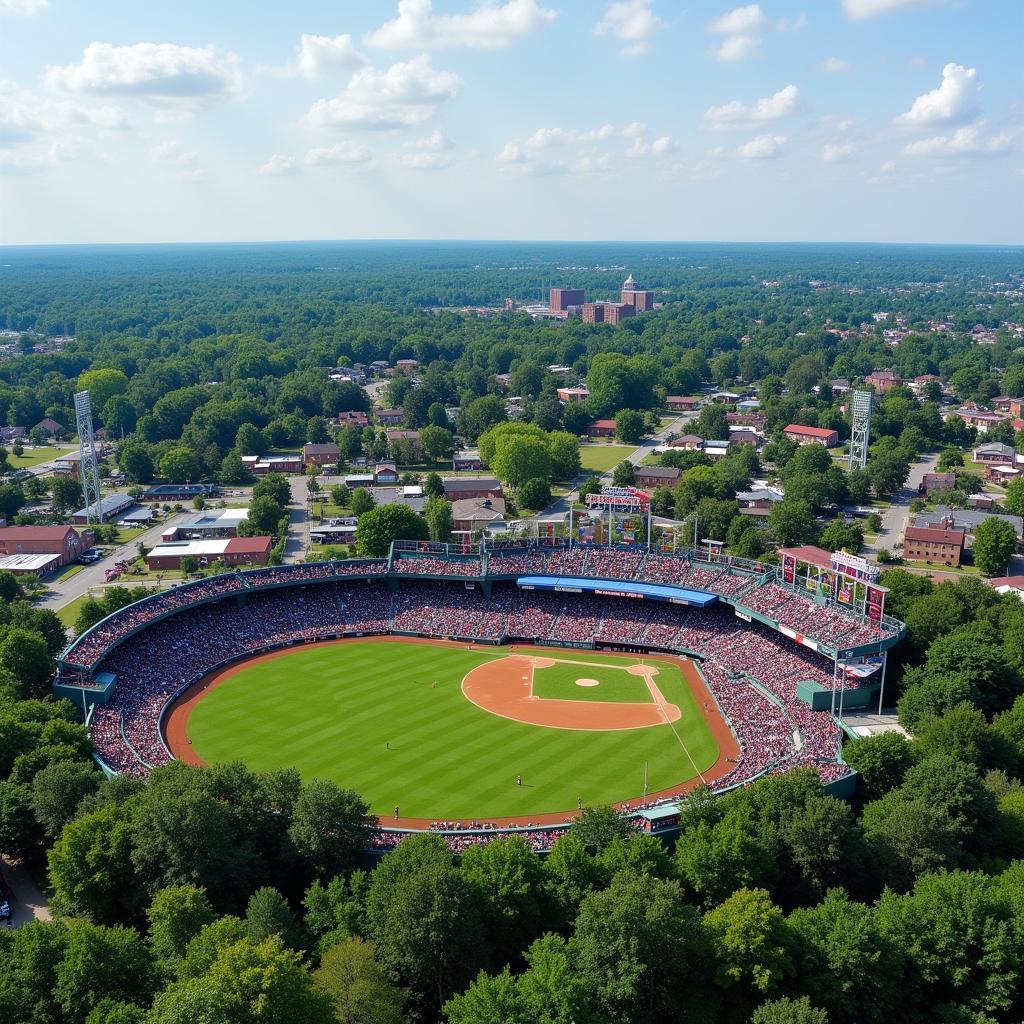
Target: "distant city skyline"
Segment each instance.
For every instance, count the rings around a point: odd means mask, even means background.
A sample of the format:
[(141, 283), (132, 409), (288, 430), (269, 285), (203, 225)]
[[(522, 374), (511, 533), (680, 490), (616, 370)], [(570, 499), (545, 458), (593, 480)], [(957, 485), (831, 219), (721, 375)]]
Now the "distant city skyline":
[(357, 6), (323, 2), (130, 4), (121, 0), (0, 0), (0, 244), (375, 239), (846, 241), (1020, 244), (1024, 239), (1024, 83), (1017, 50), (1024, 35), (1024, 4), (1005, 0), (775, 0), (746, 4), (650, 0), (386, 0)]

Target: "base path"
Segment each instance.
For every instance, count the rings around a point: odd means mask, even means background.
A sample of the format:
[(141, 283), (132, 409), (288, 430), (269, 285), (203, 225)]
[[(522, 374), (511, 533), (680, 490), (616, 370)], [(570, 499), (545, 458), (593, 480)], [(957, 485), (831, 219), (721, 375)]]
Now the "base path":
[(478, 667), (467, 673), (462, 682), (462, 694), (476, 706), (495, 715), (530, 725), (567, 730), (596, 731), (630, 730), (661, 725), (679, 720), (682, 712), (676, 705), (668, 703), (653, 684), (651, 675), (644, 675), (656, 703), (580, 701), (557, 699), (542, 699), (532, 695), (533, 669), (547, 667), (555, 662), (550, 659), (514, 653), (505, 658)]
[[(738, 761), (740, 748), (726, 721), (721, 714), (700, 673), (690, 659), (664, 655), (643, 655), (646, 667), (662, 662), (677, 666), (681, 671), (719, 747), (719, 757), (712, 766), (696, 777), (672, 787), (647, 794), (647, 801), (652, 804), (669, 797), (685, 795), (703, 782), (711, 784), (729, 775)], [(168, 710), (164, 720), (164, 736), (172, 756), (188, 764), (202, 765), (206, 763), (194, 753), (188, 738), (187, 724), (192, 708), (211, 690), (256, 662), (289, 655), (299, 648), (289, 647), (249, 658), (204, 677), (181, 695)], [(498, 658), (484, 667), (494, 671), (502, 661), (500, 655), (506, 652), (524, 660), (536, 658), (538, 665), (551, 662), (552, 649), (518, 645), (495, 647), (451, 641), (383, 635), (374, 637), (355, 637), (323, 642), (329, 644), (365, 643), (369, 642), (404, 643), (453, 647), (485, 653), (492, 651)], [(478, 819), (478, 824), (493, 828), (536, 827), (563, 824), (573, 819), (579, 812), (574, 809), (561, 812)], [(433, 819), (383, 816), (378, 819), (381, 827), (426, 830), (436, 823)], [(618, 809), (635, 811), (642, 803), (638, 797), (617, 804)], [(655, 712), (661, 715), (664, 699), (654, 686)], [(621, 654), (623, 658), (635, 663), (638, 654)], [(615, 656), (615, 652), (601, 650), (602, 657)], [(585, 658), (587, 652), (573, 650), (575, 656)], [(654, 676), (645, 674), (650, 688)], [(520, 666), (520, 682), (523, 674), (531, 675)], [(636, 706), (616, 704), (614, 708)], [(662, 716), (657, 724), (665, 724)]]

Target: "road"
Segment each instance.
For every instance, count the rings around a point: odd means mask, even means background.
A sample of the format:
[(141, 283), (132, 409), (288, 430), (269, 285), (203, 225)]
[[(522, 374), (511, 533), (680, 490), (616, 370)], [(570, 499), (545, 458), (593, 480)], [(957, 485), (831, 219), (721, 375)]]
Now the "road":
[(51, 913), (46, 899), (23, 867), (0, 857), (0, 866), (6, 879), (14, 892), (14, 899), (11, 906), (12, 914), (8, 927), (16, 928), (33, 920), (46, 921), (51, 920)]
[[(648, 456), (652, 454), (657, 446), (665, 443), (670, 435), (681, 433), (687, 425), (697, 418), (697, 413), (685, 413), (672, 420), (651, 437), (646, 439), (623, 460), (637, 466)], [(568, 513), (571, 504), (579, 500), (578, 488), (592, 474), (582, 473), (572, 481), (572, 490), (567, 494), (557, 498), (542, 512), (538, 514), (539, 518)], [(613, 478), (613, 469), (600, 474), (601, 481), (606, 484), (610, 484)]]
[(872, 542), (865, 544), (865, 551), (877, 555), (878, 550), (884, 548), (892, 552), (897, 545), (902, 543), (902, 537), (910, 511), (910, 503), (918, 494), (918, 490), (925, 474), (933, 471), (939, 457), (938, 452), (924, 456), (911, 466), (907, 482), (903, 489), (892, 501), (882, 514), (882, 528)]

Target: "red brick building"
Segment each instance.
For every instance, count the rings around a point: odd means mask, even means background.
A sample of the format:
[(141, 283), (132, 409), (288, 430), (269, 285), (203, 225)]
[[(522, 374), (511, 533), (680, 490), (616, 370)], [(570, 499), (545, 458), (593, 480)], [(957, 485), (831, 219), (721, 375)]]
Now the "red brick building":
[(610, 437), (614, 436), (615, 430), (615, 421), (612, 419), (599, 419), (591, 423), (587, 428), (587, 435), (593, 437)]
[(620, 294), (621, 302), (632, 306), (635, 312), (643, 312), (652, 309), (654, 304), (654, 292), (641, 289), (630, 273), (622, 287)]
[(583, 289), (558, 288), (551, 288), (549, 295), (549, 307), (552, 312), (567, 312), (570, 306), (582, 306), (585, 301), (585, 293)]
[(955, 567), (960, 565), (965, 544), (965, 531), (961, 529), (950, 529), (908, 526), (905, 530), (903, 544), (903, 555), (905, 559), (936, 562)]
[(332, 442), (326, 443), (306, 443), (302, 450), (302, 462), (305, 467), (314, 466), (336, 465), (340, 457), (340, 451), (338, 445)]
[(13, 526), (0, 528), (0, 554), (8, 556), (13, 555), (52, 555), (59, 556), (59, 565), (63, 566), (72, 562), (91, 547), (93, 542), (92, 530), (84, 530), (80, 532), (69, 526)]
[(784, 429), (784, 435), (802, 445), (816, 443), (828, 448), (836, 446), (839, 441), (837, 430), (795, 424), (791, 424)]

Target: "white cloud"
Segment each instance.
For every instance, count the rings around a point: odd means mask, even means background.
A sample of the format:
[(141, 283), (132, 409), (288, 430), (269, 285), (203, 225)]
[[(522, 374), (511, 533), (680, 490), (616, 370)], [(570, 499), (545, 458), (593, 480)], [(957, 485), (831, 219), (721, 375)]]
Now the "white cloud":
[(297, 174), (300, 170), (298, 163), (294, 158), (279, 154), (274, 154), (267, 162), (258, 168), (259, 173), (266, 176), (285, 176)]
[(760, 55), (761, 51), (761, 41), (757, 37), (745, 35), (728, 36), (713, 52), (713, 57), (722, 62), (736, 62), (744, 60)]
[(44, 97), (28, 90), (19, 90), (10, 82), (0, 80), (0, 146), (24, 143), (51, 135), (55, 136), (55, 141), (67, 141), (69, 131), (95, 129), (118, 131), (129, 128), (128, 120), (121, 108), (111, 104), (95, 106), (61, 98)]
[(166, 44), (140, 43), (128, 46), (115, 46), (108, 43), (94, 42), (86, 46), (81, 64), (47, 67), (46, 80), (51, 87), (82, 93), (127, 95), (159, 103), (193, 104), (207, 100), (227, 98), (237, 94), (242, 89), (238, 55), (222, 52), (211, 46), (201, 48)]
[(518, 164), (526, 162), (526, 157), (522, 147), (518, 144), (509, 142), (499, 152), (496, 157), (498, 161), (506, 163)]
[(785, 136), (771, 135), (760, 135), (737, 147), (736, 155), (744, 159), (772, 159), (781, 155), (782, 149), (787, 140)]
[(829, 73), (839, 73), (844, 72), (850, 69), (851, 64), (844, 59), (835, 56), (824, 59), (819, 65), (820, 70)]
[[(525, 144), (528, 149), (537, 150), (563, 145), (576, 144), (584, 144), (605, 141), (612, 138), (617, 134), (613, 125), (605, 124), (596, 129), (582, 130), (555, 128), (538, 128)], [(636, 122), (626, 127), (631, 131), (635, 130)]]
[(454, 145), (440, 129), (435, 129), (431, 135), (420, 139), (411, 140), (403, 144), (408, 149), (433, 152), (441, 152), (453, 149)]
[(899, 10), (929, 5), (934, 0), (842, 0), (844, 13), (849, 17), (856, 20), (869, 18)]
[(436, 170), (448, 167), (451, 163), (450, 156), (442, 152), (425, 152), (420, 152), (403, 154), (400, 158), (401, 164), (407, 168), (415, 170)]
[(854, 158), (856, 153), (856, 149), (853, 143), (847, 142), (841, 142), (837, 143), (826, 143), (823, 148), (822, 155), (823, 162), (845, 162)]
[(0, 15), (9, 14), (28, 17), (33, 16), (49, 6), (49, 0), (0, 0)]
[(649, 51), (652, 39), (663, 26), (663, 22), (651, 9), (649, 0), (617, 0), (608, 5), (601, 20), (595, 25), (593, 31), (595, 35), (611, 35), (625, 45), (620, 52), (625, 56), (641, 56)]
[(717, 34), (732, 35), (757, 33), (766, 30), (769, 23), (760, 6), (756, 3), (732, 9), (721, 16), (709, 25), (709, 31)]
[(150, 148), (149, 155), (154, 162), (169, 164), (181, 167), (190, 167), (198, 163), (199, 157), (196, 152), (184, 149), (180, 144), (174, 141), (166, 141)]
[(364, 39), (367, 46), (389, 50), (412, 49), (422, 50), (461, 47), (485, 50), (504, 48), (543, 29), (554, 21), (557, 11), (540, 7), (536, 0), (508, 0), (504, 3), (485, 0), (468, 14), (438, 15), (433, 13), (431, 0), (399, 0), (397, 17), (366, 35)]
[(365, 163), (372, 159), (372, 153), (369, 148), (362, 144), (346, 140), (331, 146), (314, 148), (308, 151), (305, 158), (306, 163), (313, 166), (326, 166)]
[(937, 88), (916, 98), (908, 111), (896, 118), (900, 123), (913, 126), (965, 123), (978, 113), (974, 98), (979, 89), (976, 69), (949, 62), (943, 69), (941, 83)]
[(789, 84), (771, 96), (759, 99), (753, 105), (747, 105), (738, 100), (719, 106), (712, 106), (704, 114), (704, 121), (714, 128), (724, 130), (780, 120), (794, 115), (799, 110), (799, 91), (795, 85)]
[(281, 68), (272, 68), (264, 69), (283, 77), (301, 77), (312, 80), (336, 71), (348, 71), (366, 64), (367, 60), (355, 47), (351, 35), (344, 34), (333, 37), (305, 33), (301, 35), (294, 63)]
[(666, 135), (653, 140), (649, 143), (642, 137), (636, 137), (633, 144), (626, 152), (628, 156), (636, 158), (660, 158), (666, 156), (675, 151), (677, 147), (673, 140)]
[(946, 136), (936, 136), (911, 143), (905, 147), (905, 153), (912, 156), (938, 158), (946, 157), (959, 158), (991, 157), (1007, 155), (1011, 147), (1009, 136), (1005, 134), (983, 137), (982, 132), (984, 121), (977, 124), (965, 126)]
[(336, 98), (317, 100), (306, 117), (311, 125), (323, 127), (360, 127), (370, 129), (390, 129), (414, 126), (429, 120), (443, 103), (455, 97), (461, 89), (462, 81), (456, 74), (434, 68), (426, 55), (420, 55), (406, 62), (396, 63), (383, 72), (373, 67), (355, 72), (344, 91)]

